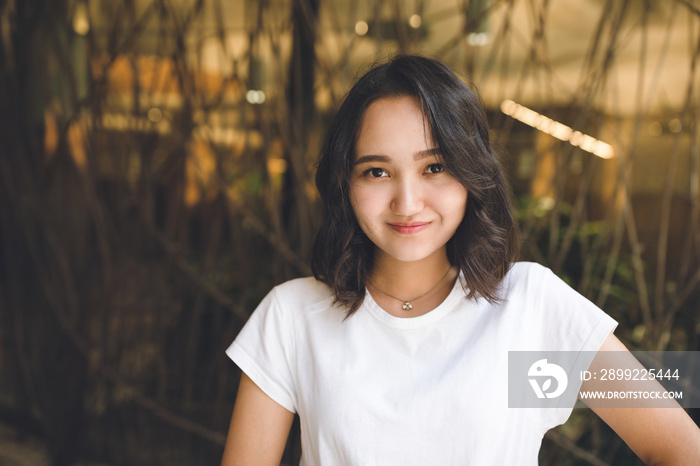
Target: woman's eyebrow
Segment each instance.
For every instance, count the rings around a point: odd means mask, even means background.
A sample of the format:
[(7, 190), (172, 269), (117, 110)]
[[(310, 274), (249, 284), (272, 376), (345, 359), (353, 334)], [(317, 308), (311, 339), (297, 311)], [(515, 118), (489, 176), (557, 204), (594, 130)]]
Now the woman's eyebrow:
[(371, 162), (382, 162), (387, 163), (391, 160), (388, 156), (380, 155), (367, 155), (360, 157), (355, 161), (354, 161), (353, 165), (356, 165)]
[[(356, 161), (353, 162), (353, 166), (360, 164), (374, 162), (381, 162), (386, 163), (390, 162), (391, 158), (387, 156), (383, 155), (367, 155), (359, 157)], [(413, 156), (414, 160), (418, 161), (425, 158), (432, 157), (437, 157), (441, 152), (439, 148), (433, 148), (416, 152)]]
[(414, 160), (416, 161), (429, 157), (436, 157), (440, 155), (441, 153), (440, 149), (438, 147), (434, 147), (436, 148), (433, 148), (417, 152), (414, 155)]

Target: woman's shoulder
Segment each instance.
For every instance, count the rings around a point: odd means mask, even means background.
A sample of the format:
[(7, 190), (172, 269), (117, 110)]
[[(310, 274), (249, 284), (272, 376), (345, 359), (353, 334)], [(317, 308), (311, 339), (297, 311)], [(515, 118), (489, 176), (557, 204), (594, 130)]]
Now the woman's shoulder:
[(514, 283), (531, 280), (532, 279), (540, 280), (548, 276), (554, 275), (549, 268), (538, 263), (532, 262), (522, 261), (513, 263), (505, 277), (508, 282)]
[(326, 304), (334, 299), (332, 291), (327, 285), (312, 277), (307, 277), (295, 278), (275, 286), (271, 292), (281, 304), (285, 304), (304, 307), (317, 304)]
[(558, 288), (562, 281), (547, 267), (538, 263), (525, 261), (513, 263), (503, 280), (501, 286), (501, 297), (507, 300), (516, 297), (528, 297), (528, 299), (535, 299), (553, 288)]

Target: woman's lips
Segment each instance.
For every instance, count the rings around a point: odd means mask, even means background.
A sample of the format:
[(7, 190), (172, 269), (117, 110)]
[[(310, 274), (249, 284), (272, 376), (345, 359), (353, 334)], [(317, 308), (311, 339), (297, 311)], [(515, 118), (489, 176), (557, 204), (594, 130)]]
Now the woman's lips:
[(401, 234), (414, 234), (419, 232), (425, 229), (429, 226), (430, 222), (416, 222), (408, 223), (401, 222), (397, 223), (389, 223), (389, 225), (396, 231)]

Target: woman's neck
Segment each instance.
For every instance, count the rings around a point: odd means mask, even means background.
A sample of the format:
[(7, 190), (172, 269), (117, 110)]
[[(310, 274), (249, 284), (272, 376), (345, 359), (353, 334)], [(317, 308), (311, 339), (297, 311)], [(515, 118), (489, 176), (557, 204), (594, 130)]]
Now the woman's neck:
[(428, 312), (438, 306), (449, 294), (452, 289), (458, 273), (457, 269), (451, 266), (445, 252), (439, 251), (423, 260), (412, 262), (405, 262), (399, 261), (378, 251), (375, 257), (375, 264), (368, 280), (368, 288), (376, 303), (390, 314), (401, 317), (414, 317)]

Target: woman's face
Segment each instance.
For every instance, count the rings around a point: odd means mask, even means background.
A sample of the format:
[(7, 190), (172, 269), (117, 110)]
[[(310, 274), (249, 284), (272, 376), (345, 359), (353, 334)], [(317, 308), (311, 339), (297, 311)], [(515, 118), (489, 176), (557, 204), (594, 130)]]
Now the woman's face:
[(351, 203), (360, 226), (376, 247), (379, 261), (385, 255), (397, 260), (406, 262), (423, 260), (435, 254), (444, 254), (446, 243), (453, 235), (463, 219), (467, 202), (467, 189), (448, 173), (439, 161), (439, 149), (431, 140), (429, 129), (416, 99), (410, 97), (382, 98), (371, 104), (366, 111), (357, 137), (355, 159), (351, 174)]

